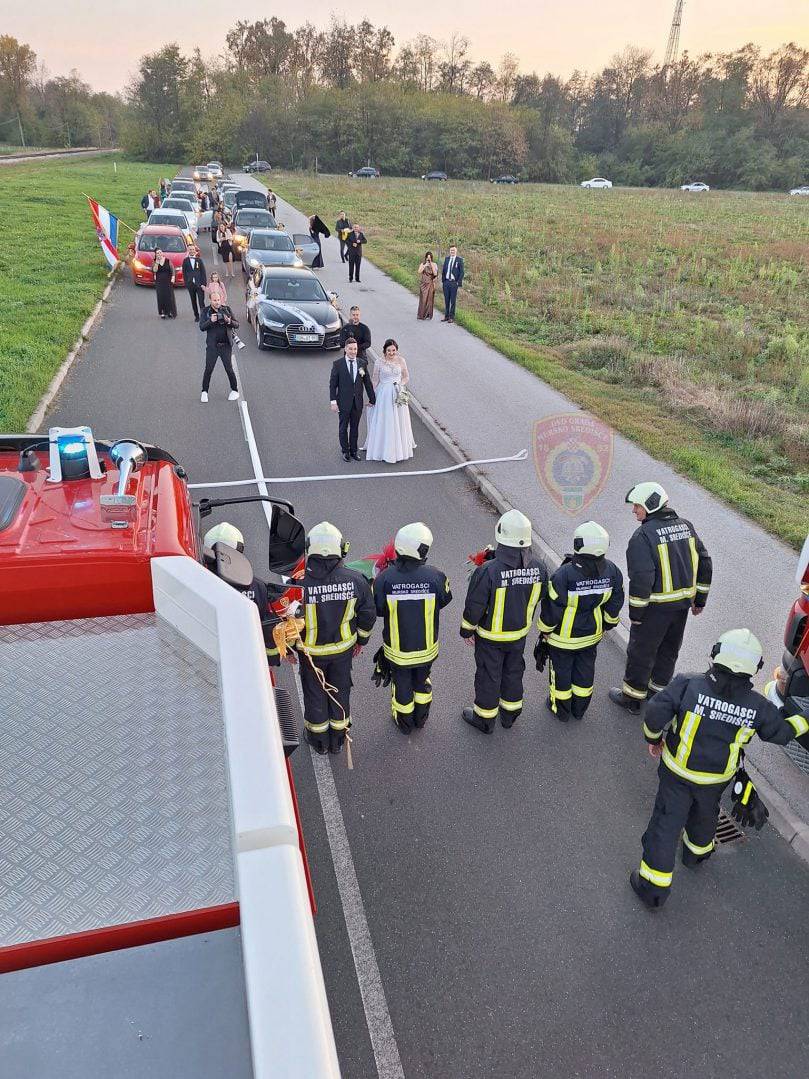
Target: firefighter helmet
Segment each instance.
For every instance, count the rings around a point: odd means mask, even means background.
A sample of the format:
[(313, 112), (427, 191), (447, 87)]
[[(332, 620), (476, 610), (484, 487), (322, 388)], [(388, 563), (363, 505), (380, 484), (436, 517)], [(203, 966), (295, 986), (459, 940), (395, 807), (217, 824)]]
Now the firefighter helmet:
[(530, 520), (520, 511), (512, 509), (501, 516), (496, 526), (495, 535), (497, 543), (507, 547), (520, 548), (526, 548), (531, 546), (532, 538), (532, 528)]
[(753, 676), (763, 667), (763, 652), (761, 644), (757, 637), (747, 628), (740, 628), (724, 632), (711, 650), (711, 658), (715, 664), (722, 666), (735, 673)]
[(402, 527), (396, 534), (394, 541), (394, 547), (397, 554), (423, 560), (426, 559), (433, 542), (433, 535), (429, 528), (422, 522), (415, 522)]
[(222, 522), (207, 530), (202, 541), (205, 547), (213, 548), (219, 542), (236, 549), (239, 553), (244, 551), (244, 536), (240, 530), (228, 522)]
[(630, 504), (642, 506), (648, 513), (653, 513), (664, 507), (668, 502), (668, 496), (665, 490), (660, 484), (653, 482), (642, 482), (633, 486), (627, 494), (625, 501)]
[(306, 544), (306, 551), (308, 555), (318, 555), (324, 557), (336, 556), (343, 557), (348, 549), (348, 544), (344, 542), (342, 535), (338, 529), (330, 523), (324, 521), (314, 526), (308, 534)]
[(573, 544), (575, 553), (586, 554), (598, 557), (604, 557), (609, 547), (609, 534), (602, 526), (593, 521), (587, 521), (575, 529)]

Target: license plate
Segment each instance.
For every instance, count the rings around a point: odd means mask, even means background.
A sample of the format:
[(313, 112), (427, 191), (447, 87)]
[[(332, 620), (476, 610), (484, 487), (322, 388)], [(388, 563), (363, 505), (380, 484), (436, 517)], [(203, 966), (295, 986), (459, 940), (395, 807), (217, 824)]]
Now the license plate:
[(319, 342), (319, 334), (315, 333), (298, 333), (293, 335), (293, 340), (300, 343), (309, 342)]

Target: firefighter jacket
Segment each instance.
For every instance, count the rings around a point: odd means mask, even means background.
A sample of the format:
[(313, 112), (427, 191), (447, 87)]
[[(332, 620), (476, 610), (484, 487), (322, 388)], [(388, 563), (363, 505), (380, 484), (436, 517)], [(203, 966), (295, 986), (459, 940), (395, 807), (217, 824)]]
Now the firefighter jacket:
[(782, 745), (809, 730), (809, 721), (799, 715), (787, 715), (753, 689), (751, 680), (743, 675), (737, 675), (714, 665), (704, 674), (676, 675), (666, 688), (655, 695), (647, 706), (643, 727), (647, 742), (658, 744), (666, 731), (662, 759), (666, 767), (678, 777), (699, 785), (724, 784), (735, 775), (743, 748), (756, 734), (764, 740)]
[(550, 581), (541, 603), (538, 630), (548, 635), (548, 644), (558, 648), (576, 650), (598, 645), (604, 632), (617, 624), (624, 599), (623, 575), (616, 565), (606, 558), (583, 554), (573, 554), (567, 556)]
[(276, 665), (279, 658), (279, 651), (274, 641), (272, 629), (277, 620), (270, 609), (270, 602), (267, 584), (263, 580), (254, 577), (249, 587), (235, 589), (257, 606), (262, 624), (262, 633), (265, 645), (265, 649), (268, 660), (272, 665)]
[(629, 576), (629, 613), (632, 621), (641, 621), (648, 604), (664, 604), (668, 610), (688, 608), (693, 604), (699, 608), (705, 606), (712, 576), (712, 561), (691, 523), (679, 517), (673, 509), (667, 506), (661, 510), (648, 516), (630, 538), (627, 550), (627, 564)]
[(416, 559), (399, 556), (394, 563), (381, 572), (374, 581), (374, 595), (377, 613), (384, 618), (383, 641), (384, 656), (391, 662), (400, 666), (418, 666), (432, 663), (438, 656), (439, 611), (451, 602), (452, 597), (448, 580), (443, 572)]
[(473, 571), (469, 582), (460, 631), (462, 637), (477, 636), (485, 640), (500, 644), (517, 644), (520, 648), (530, 629), (534, 614), (548, 580), (547, 570), (543, 562), (535, 557), (530, 550), (512, 548), (498, 544), (491, 556)]
[(361, 645), (367, 642), (376, 619), (376, 612), (369, 584), (362, 574), (344, 566), (339, 557), (312, 555), (307, 560), (304, 576), (300, 583), (303, 593), (302, 601), (305, 624), (302, 649), (314, 657), (339, 655), (351, 649), (357, 642)]

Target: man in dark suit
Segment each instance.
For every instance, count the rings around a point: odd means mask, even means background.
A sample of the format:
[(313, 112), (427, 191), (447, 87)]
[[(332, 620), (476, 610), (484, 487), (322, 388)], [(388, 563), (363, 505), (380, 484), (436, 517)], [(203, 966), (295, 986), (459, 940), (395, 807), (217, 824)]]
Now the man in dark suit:
[(192, 246), (187, 257), (183, 260), (182, 267), (183, 281), (190, 295), (195, 322), (199, 320), (199, 315), (204, 306), (204, 297), (203, 288), (207, 283), (207, 274), (204, 264), (201, 259), (198, 247)]
[(369, 406), (373, 406), (376, 400), (375, 393), (366, 362), (357, 358), (357, 341), (350, 336), (345, 342), (345, 355), (337, 359), (333, 364), (330, 377), (330, 409), (339, 413), (339, 438), (341, 450), (345, 461), (360, 459), (357, 452), (358, 432), (364, 404), (364, 393), (367, 393)]
[(353, 337), (357, 343), (357, 355), (359, 360), (365, 361), (367, 350), (372, 344), (369, 327), (360, 321), (360, 307), (354, 304), (350, 309), (349, 315), (350, 321), (343, 326), (340, 337), (340, 346), (344, 348), (349, 337)]
[(351, 224), (347, 217), (345, 211), (342, 211), (336, 223), (335, 229), (338, 237), (341, 262), (345, 263), (347, 261), (346, 244), (347, 238), (352, 228)]
[(353, 229), (349, 234), (346, 243), (348, 256), (349, 278), (349, 282), (355, 281), (360, 283), (360, 269), (362, 258), (362, 245), (367, 242), (365, 235), (361, 230), (358, 225), (354, 225)]
[(454, 244), (449, 249), (449, 253), (443, 264), (441, 277), (445, 304), (445, 315), (442, 321), (449, 322), (454, 322), (457, 293), (458, 289), (462, 287), (464, 275), (464, 259), (458, 255), (457, 248)]

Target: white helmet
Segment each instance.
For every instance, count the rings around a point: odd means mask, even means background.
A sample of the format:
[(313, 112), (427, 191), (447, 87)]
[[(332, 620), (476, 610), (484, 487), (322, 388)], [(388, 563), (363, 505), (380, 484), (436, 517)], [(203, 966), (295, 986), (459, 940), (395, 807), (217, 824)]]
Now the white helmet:
[(219, 542), (235, 549), (240, 552), (244, 552), (244, 537), (240, 530), (228, 522), (222, 522), (207, 530), (202, 541), (205, 547), (212, 548)]
[(319, 555), (324, 557), (335, 556), (342, 557), (347, 549), (347, 544), (344, 548), (342, 533), (333, 525), (324, 521), (314, 526), (307, 535), (306, 551), (308, 555)]
[(585, 554), (601, 557), (605, 555), (609, 547), (609, 534), (602, 526), (593, 521), (588, 521), (577, 527), (574, 533), (573, 547), (576, 553)]
[(763, 667), (763, 653), (760, 641), (749, 629), (741, 628), (724, 632), (711, 650), (711, 658), (715, 664), (720, 665), (735, 673), (753, 676)]
[(648, 513), (653, 513), (659, 510), (668, 503), (668, 496), (665, 490), (660, 484), (653, 482), (642, 482), (633, 486), (627, 494), (625, 501), (630, 504), (642, 506)]
[(520, 548), (527, 548), (531, 546), (532, 540), (532, 528), (530, 520), (520, 511), (513, 509), (508, 511), (500, 517), (495, 530), (495, 536), (497, 543), (507, 547)]
[(425, 559), (433, 543), (433, 535), (429, 528), (422, 522), (415, 522), (402, 527), (396, 534), (394, 541), (394, 548), (397, 554), (418, 559)]

